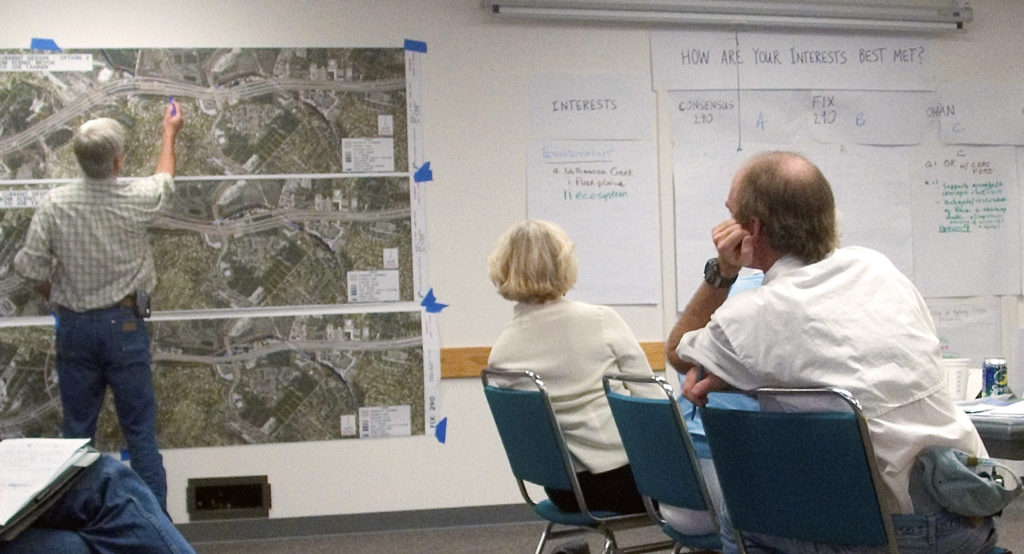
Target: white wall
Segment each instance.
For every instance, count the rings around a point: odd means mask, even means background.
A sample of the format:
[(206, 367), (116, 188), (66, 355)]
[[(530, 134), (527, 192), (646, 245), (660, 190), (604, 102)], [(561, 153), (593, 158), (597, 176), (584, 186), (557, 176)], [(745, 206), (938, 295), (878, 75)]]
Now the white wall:
[[(32, 38), (52, 38), (63, 49), (98, 47), (254, 47), (258, 46), (397, 47), (408, 38), (428, 43), (424, 69), (425, 147), (434, 175), (427, 198), (430, 282), (441, 301), (450, 305), (440, 319), (442, 347), (490, 345), (510, 315), (511, 306), (495, 294), (486, 277), (485, 260), (500, 232), (525, 215), (525, 154), (529, 77), (536, 72), (597, 72), (650, 71), (647, 29), (636, 26), (507, 23), (491, 21), (477, 0), (257, 0), (100, 2), (91, 0), (20, 2), (0, 0), (0, 48), (27, 48)], [(165, 451), (171, 515), (178, 521), (187, 521), (184, 496), (188, 477), (267, 474), (273, 490), (272, 518), (514, 503), (520, 501), (476, 379), (443, 381), (443, 410), (449, 419), (446, 445), (428, 437), (367, 441), (344, 441)], [(1024, 4), (1019, 0), (974, 0), (975, 20), (964, 34), (941, 39), (935, 57), (966, 61), (958, 66), (943, 66), (941, 78), (952, 81), (1022, 82), (1024, 78)], [(660, 341), (675, 318), (671, 162), (667, 115), (658, 116), (663, 299), (659, 306), (617, 307), (641, 341)], [(1007, 334), (1016, 329), (1018, 298), (1005, 300)]]

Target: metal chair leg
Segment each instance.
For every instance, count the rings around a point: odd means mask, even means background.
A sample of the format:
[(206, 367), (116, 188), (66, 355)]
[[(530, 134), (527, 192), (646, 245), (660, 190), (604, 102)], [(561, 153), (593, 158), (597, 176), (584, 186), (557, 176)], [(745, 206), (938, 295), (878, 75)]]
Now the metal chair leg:
[(554, 526), (554, 522), (548, 522), (544, 530), (541, 535), (536, 549), (534, 554), (542, 554), (543, 550), (545, 546), (550, 532)]

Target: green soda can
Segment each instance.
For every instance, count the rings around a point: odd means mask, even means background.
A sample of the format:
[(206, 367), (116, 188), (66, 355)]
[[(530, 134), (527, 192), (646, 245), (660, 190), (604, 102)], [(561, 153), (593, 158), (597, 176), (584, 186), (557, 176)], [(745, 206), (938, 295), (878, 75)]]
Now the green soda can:
[(1006, 360), (1002, 358), (987, 358), (983, 360), (982, 375), (982, 396), (993, 396), (1008, 393), (1008, 377)]

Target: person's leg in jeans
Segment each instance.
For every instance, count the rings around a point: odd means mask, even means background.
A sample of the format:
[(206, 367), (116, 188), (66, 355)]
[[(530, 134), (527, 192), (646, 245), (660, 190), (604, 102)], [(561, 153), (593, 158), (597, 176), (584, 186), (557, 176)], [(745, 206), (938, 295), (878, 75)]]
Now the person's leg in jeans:
[[(900, 554), (983, 554), (996, 545), (997, 535), (992, 518), (986, 518), (973, 526), (966, 518), (945, 512), (927, 515), (907, 514), (892, 516), (894, 530)], [(886, 548), (833, 546), (752, 533), (744, 535), (747, 553), (769, 553), (784, 552), (788, 554), (885, 554)], [(720, 514), (721, 533), (724, 554), (738, 553), (738, 548), (731, 534), (731, 526), (727, 513)]]
[(972, 522), (967, 518), (944, 511), (932, 514), (906, 514), (893, 516), (893, 524), (901, 554), (929, 554), (933, 553), (952, 554), (974, 554), (987, 552), (996, 545), (998, 535), (993, 518), (983, 518), (976, 522)]
[(62, 311), (57, 320), (56, 337), (56, 368), (62, 407), (62, 435), (67, 438), (94, 438), (98, 415), (102, 406), (106, 383), (104, 379), (102, 362), (97, 352), (98, 347), (95, 330), (96, 319), (88, 316)]
[(71, 548), (87, 545), (86, 550), (103, 554), (195, 553), (191, 547), (165, 514), (147, 485), (130, 469), (108, 456), (102, 456), (83, 472), (69, 490), (49, 509), (36, 520), (30, 530), (0, 548), (3, 554), (26, 552), (62, 552), (66, 550), (38, 550), (39, 546), (65, 545)]
[(19, 534), (13, 541), (7, 542), (0, 541), (0, 554), (30, 554), (49, 553), (72, 554), (92, 554), (92, 550), (77, 532), (57, 529), (29, 528)]
[(136, 317), (128, 307), (113, 311), (115, 315), (107, 319), (109, 336), (107, 360), (106, 379), (113, 393), (116, 411), (129, 455), (131, 466), (150, 487), (162, 508), (166, 509), (166, 475), (155, 434), (156, 406), (150, 366), (149, 336), (144, 321)]

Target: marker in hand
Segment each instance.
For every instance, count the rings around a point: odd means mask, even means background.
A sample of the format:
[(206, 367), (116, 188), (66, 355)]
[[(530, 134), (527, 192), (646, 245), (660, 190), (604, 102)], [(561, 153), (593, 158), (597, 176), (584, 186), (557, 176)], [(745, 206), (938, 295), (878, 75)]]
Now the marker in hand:
[(175, 115), (176, 115), (176, 109), (174, 106), (174, 100), (173, 96), (170, 96), (169, 99), (170, 104), (171, 102), (172, 108), (172, 116)]
[[(697, 382), (701, 381), (704, 377), (704, 371), (703, 366), (697, 365), (698, 371)], [(690, 416), (690, 420), (694, 420), (697, 413), (697, 405), (694, 403), (692, 406), (692, 410)]]

